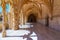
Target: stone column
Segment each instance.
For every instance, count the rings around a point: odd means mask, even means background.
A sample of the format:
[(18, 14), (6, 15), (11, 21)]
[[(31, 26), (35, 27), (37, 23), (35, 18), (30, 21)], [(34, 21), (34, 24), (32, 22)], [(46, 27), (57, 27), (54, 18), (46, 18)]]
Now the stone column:
[(8, 19), (9, 25), (9, 29), (14, 29), (15, 25), (14, 27), (14, 13), (12, 8), (10, 12), (8, 15)]
[(9, 12), (8, 17), (9, 29), (13, 29), (13, 22), (14, 24), (13, 19), (13, 14), (12, 13), (14, 12), (10, 13)]
[(14, 29), (15, 25), (14, 22), (15, 24), (14, 16), (14, 12), (13, 8), (14, 10), (13, 4), (14, 6), (13, 2), (15, 2), (13, 0), (9, 0), (10, 5), (10, 9), (9, 18), (9, 27), (10, 29)]
[(9, 29), (13, 29), (13, 24), (14, 26), (13, 22), (14, 24), (13, 17), (14, 19), (13, 15), (14, 17), (13, 7), (13, 3), (9, 1), (10, 5), (10, 11), (8, 15), (8, 19), (9, 25)]
[(19, 17), (18, 13), (14, 12), (14, 26), (15, 24), (14, 30), (20, 29), (19, 28)]
[(25, 25), (27, 22), (27, 18), (25, 16)]
[(23, 23), (25, 26), (25, 15), (23, 15)]
[(9, 29), (11, 29), (11, 15), (12, 14), (8, 13), (8, 19)]
[(15, 1), (15, 0), (14, 1), (14, 30), (20, 29), (19, 28), (19, 9), (18, 0)]
[(22, 19), (24, 26), (27, 22), (26, 14), (24, 13), (22, 13), (23, 17), (23, 21)]
[(2, 28), (2, 37), (6, 37), (6, 25), (7, 21), (6, 23), (6, 17), (5, 6), (5, 2), (6, 1), (2, 0), (2, 4), (3, 12), (3, 19), (2, 23), (3, 21)]
[(23, 16), (24, 18), (23, 13), (21, 9), (20, 18), (20, 25), (21, 25), (25, 24), (23, 23), (24, 19)]
[(10, 10), (12, 10), (11, 15), (11, 29), (14, 29), (15, 25), (14, 22), (15, 24), (14, 15), (13, 9)]

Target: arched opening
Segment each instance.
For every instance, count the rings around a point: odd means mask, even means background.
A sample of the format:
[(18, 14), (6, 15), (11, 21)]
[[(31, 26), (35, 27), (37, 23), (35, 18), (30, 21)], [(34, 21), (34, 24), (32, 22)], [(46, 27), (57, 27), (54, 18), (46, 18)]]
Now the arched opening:
[(2, 6), (0, 6), (0, 23), (2, 20)]
[(8, 2), (6, 5), (6, 12), (9, 13), (10, 11), (10, 4)]
[(28, 17), (28, 21), (26, 22), (33, 23), (37, 22), (36, 17), (34, 14), (30, 14)]

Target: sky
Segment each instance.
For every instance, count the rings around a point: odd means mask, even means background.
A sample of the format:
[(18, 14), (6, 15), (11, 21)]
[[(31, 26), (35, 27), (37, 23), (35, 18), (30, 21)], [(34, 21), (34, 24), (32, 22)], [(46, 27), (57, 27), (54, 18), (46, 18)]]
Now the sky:
[(2, 7), (0, 5), (0, 14), (2, 11)]

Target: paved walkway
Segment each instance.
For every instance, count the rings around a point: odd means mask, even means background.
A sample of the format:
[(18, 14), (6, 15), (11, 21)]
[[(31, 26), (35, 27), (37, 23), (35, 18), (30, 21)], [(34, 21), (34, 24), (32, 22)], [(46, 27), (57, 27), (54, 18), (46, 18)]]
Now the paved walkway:
[(0, 38), (2, 40), (60, 40), (60, 32), (58, 31), (56, 31), (46, 27), (45, 26), (38, 23), (33, 23), (33, 26), (30, 28), (26, 30), (27, 29), (22, 30), (24, 29), (20, 30), (22, 29), (18, 30), (9, 30), (5, 31), (7, 32), (7, 37), (6, 38), (2, 38), (1, 36), (2, 36), (0, 32)]
[(33, 28), (36, 34), (37, 34), (38, 40), (60, 40), (60, 32), (56, 31), (46, 27), (43, 25), (41, 25), (37, 23), (36, 25), (35, 23)]

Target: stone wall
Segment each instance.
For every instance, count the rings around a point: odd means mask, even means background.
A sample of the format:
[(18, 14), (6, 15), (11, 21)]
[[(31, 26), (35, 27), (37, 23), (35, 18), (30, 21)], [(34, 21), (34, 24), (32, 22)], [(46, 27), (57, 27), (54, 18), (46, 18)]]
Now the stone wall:
[[(54, 0), (54, 6), (53, 15), (53, 19), (52, 21), (49, 17), (49, 28), (53, 28), (52, 29), (60, 31), (60, 0)], [(37, 22), (39, 22), (44, 25), (45, 25), (45, 19), (41, 19)]]
[(50, 28), (52, 28), (60, 31), (60, 0), (54, 0), (54, 7), (53, 16), (53, 20), (49, 20), (50, 22)]

